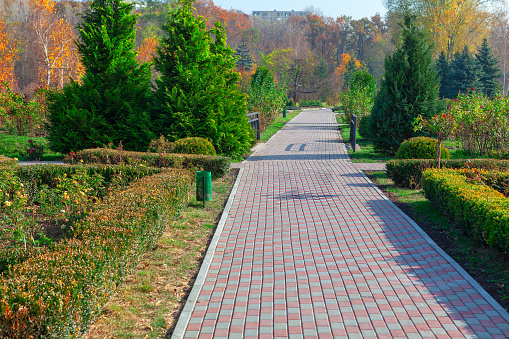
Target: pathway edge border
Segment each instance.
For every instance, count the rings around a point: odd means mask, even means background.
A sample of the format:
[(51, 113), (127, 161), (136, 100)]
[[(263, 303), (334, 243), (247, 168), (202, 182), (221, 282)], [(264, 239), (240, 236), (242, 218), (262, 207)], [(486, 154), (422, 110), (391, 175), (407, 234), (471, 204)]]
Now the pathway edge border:
[(205, 281), (207, 273), (208, 273), (217, 244), (222, 232), (228, 215), (230, 210), (239, 185), (243, 175), (244, 168), (240, 168), (240, 170), (226, 204), (215, 232), (201, 266), (188, 298), (180, 315), (177, 321), (177, 323), (171, 337), (173, 339), (178, 339), (183, 338), (188, 324), (190, 320), (191, 314), (196, 305), (197, 299)]
[(474, 287), (477, 291), (506, 321), (509, 322), (509, 313), (467, 272), (451, 257), (435, 243), (435, 241), (429, 237), (427, 233), (412, 219), (391, 201), (365, 174), (362, 170), (357, 170), (363, 175), (365, 179), (378, 193), (386, 201), (399, 213), (403, 216), (418, 233), (455, 269), (456, 269), (463, 278)]

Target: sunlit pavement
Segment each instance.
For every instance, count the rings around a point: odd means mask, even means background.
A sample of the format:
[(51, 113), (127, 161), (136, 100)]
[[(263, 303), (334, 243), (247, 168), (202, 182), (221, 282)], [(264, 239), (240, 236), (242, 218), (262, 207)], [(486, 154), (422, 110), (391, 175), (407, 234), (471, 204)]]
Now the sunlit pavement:
[(381, 164), (350, 164), (344, 144), (340, 142), (334, 114), (329, 110), (303, 111), (243, 164), (239, 179), (189, 299), (174, 332), (173, 338), (357, 338), (506, 338), (509, 334), (509, 315), (470, 277), (423, 233), (419, 227), (384, 197), (359, 169), (383, 169)]

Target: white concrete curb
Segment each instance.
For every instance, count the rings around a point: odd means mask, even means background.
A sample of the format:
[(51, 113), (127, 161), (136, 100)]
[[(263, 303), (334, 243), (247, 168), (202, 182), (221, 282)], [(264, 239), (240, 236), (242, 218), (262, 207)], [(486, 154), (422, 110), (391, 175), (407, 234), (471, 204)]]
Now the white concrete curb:
[(179, 317), (171, 338), (179, 339), (183, 337), (191, 317), (191, 314), (196, 304), (197, 299), (205, 281), (213, 256), (230, 210), (239, 185), (243, 175), (244, 170), (242, 167), (240, 170), (225, 207), (222, 213), (221, 217), (202, 264), (189, 296), (182, 312)]
[(486, 300), (509, 324), (509, 313), (481, 286), (452, 258), (444, 251), (429, 237), (425, 231), (400, 209), (388, 198), (382, 192), (360, 169), (359, 172), (363, 175), (365, 179), (378, 193), (386, 201), (409, 222), (420, 235), (455, 269), (459, 272), (462, 277), (476, 289), (481, 296), (486, 299)]

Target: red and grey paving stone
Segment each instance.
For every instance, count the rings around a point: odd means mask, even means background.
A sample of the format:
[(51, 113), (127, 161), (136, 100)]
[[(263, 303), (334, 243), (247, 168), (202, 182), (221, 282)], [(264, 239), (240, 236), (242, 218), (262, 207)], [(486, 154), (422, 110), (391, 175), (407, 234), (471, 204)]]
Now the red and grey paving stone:
[(349, 159), (344, 144), (340, 142), (334, 114), (329, 110), (304, 111), (289, 123), (243, 164), (236, 186), (193, 289), (173, 334), (173, 338), (505, 338), (509, 336), (509, 314), (448, 256), (410, 219), (389, 201)]

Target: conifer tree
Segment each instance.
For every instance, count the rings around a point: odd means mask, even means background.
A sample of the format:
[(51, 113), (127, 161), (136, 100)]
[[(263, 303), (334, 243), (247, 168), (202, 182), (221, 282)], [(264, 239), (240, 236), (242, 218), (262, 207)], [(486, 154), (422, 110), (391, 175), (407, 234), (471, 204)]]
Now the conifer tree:
[(237, 48), (237, 49), (234, 55), (238, 57), (237, 66), (238, 69), (242, 69), (246, 71), (250, 71), (254, 62), (252, 58), (249, 53), (249, 49), (246, 43), (242, 42)]
[(447, 94), (449, 90), (449, 78), (451, 70), (450, 64), (444, 51), (443, 50), (440, 54), (436, 64), (437, 73), (440, 78), (440, 83), (439, 98), (447, 98)]
[(480, 67), (480, 81), (483, 87), (483, 91), (487, 96), (491, 97), (496, 95), (499, 90), (500, 86), (500, 82), (501, 72), (499, 67), (497, 66), (499, 62), (498, 58), (494, 56), (489, 46), (486, 37), (482, 43), (476, 55), (476, 59)]
[(437, 113), (439, 105), (438, 101), (439, 82), (432, 57), (433, 51), (431, 46), (422, 30), (418, 29), (414, 23), (414, 18), (406, 13), (402, 27), (402, 39), (399, 47), (392, 56), (387, 56), (385, 60), (385, 71), (380, 90), (377, 94), (372, 112), (371, 126), (376, 135), (373, 141), (376, 149), (388, 153), (395, 153), (401, 142), (415, 135), (412, 123), (416, 117), (421, 116), (427, 118)]
[(241, 155), (249, 148), (253, 139), (253, 135), (246, 116), (246, 96), (239, 91), (240, 74), (235, 71), (236, 63), (233, 50), (227, 45), (224, 30), (219, 22), (209, 32), (203, 17), (193, 15), (192, 0), (184, 0), (169, 12), (167, 24), (162, 27), (167, 36), (161, 40), (154, 59), (155, 68), (162, 75), (157, 81), (152, 115), (158, 134), (167, 135), (171, 141), (186, 137), (202, 137), (210, 140), (219, 154)]
[(455, 54), (451, 63), (451, 72), (449, 78), (449, 84), (447, 94), (447, 98), (456, 98), (459, 91), (464, 92), (474, 89), (480, 91), (484, 90), (482, 84), (480, 81), (480, 67), (476, 59), (469, 51), (468, 47), (466, 45), (462, 52), (455, 53)]
[(85, 68), (85, 73), (80, 83), (72, 81), (60, 91), (53, 94), (50, 98), (49, 139), (54, 149), (64, 153), (87, 148), (99, 147), (109, 143), (121, 143), (126, 149), (137, 150), (145, 150), (154, 135), (150, 130), (147, 100), (150, 93), (150, 69), (148, 64), (140, 64), (136, 61), (135, 40), (136, 17), (132, 12), (135, 5), (121, 0), (93, 0), (82, 16), (82, 22), (78, 25), (79, 39), (76, 44)]

